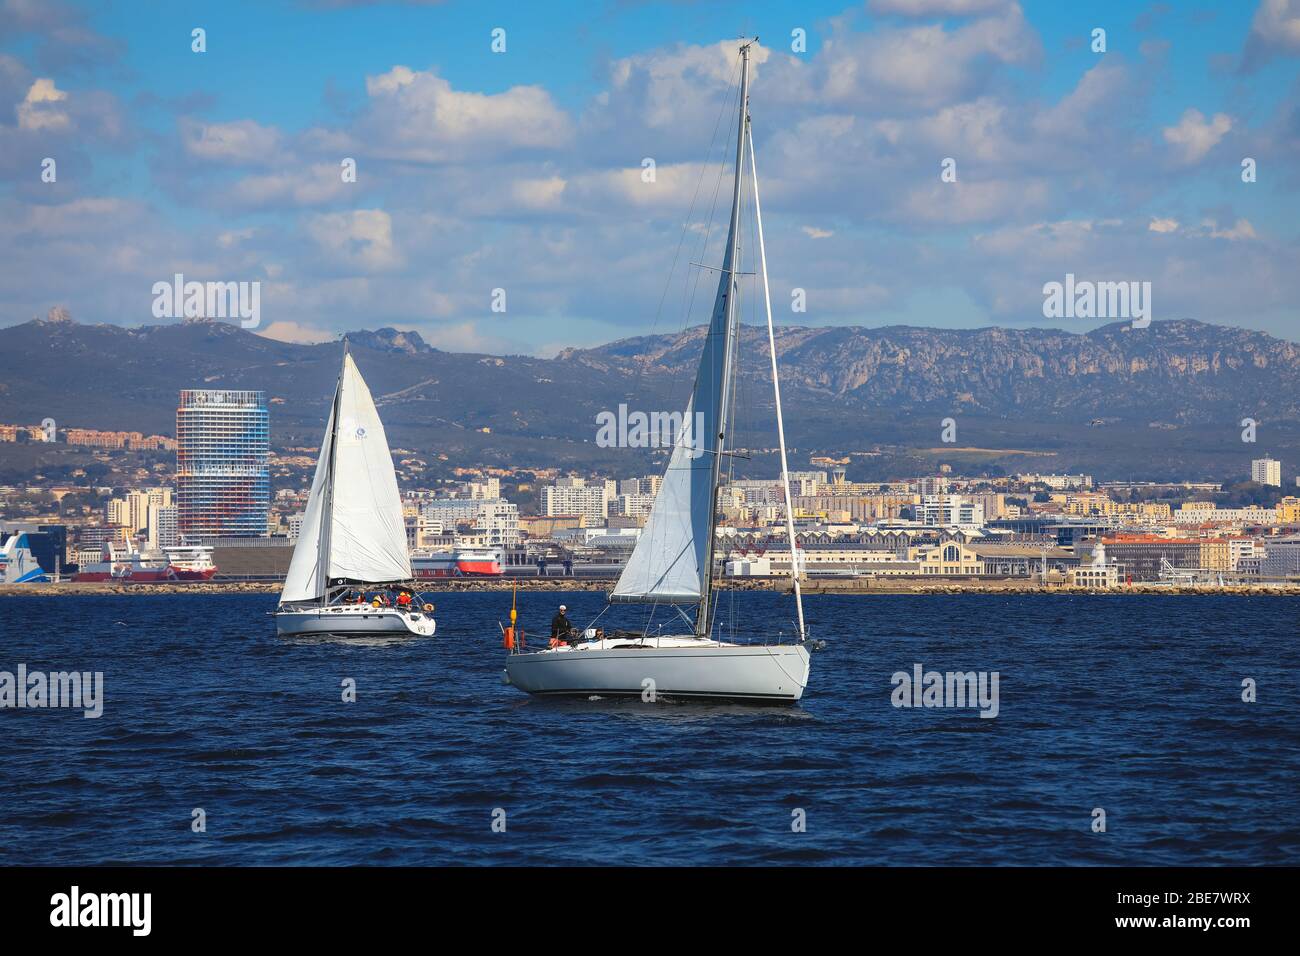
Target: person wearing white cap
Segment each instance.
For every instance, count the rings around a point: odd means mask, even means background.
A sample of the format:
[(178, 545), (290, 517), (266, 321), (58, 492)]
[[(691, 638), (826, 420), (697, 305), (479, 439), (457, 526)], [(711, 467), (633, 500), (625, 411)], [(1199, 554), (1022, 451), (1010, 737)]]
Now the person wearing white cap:
[(573, 633), (573, 625), (566, 615), (567, 607), (561, 604), (557, 613), (551, 623), (551, 638), (567, 641), (571, 640)]

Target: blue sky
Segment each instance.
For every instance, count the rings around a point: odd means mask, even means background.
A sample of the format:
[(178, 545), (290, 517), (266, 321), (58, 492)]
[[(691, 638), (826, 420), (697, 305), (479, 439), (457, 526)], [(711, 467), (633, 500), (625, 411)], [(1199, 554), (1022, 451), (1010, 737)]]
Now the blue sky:
[[(1101, 322), (1042, 317), (1042, 285), (1070, 273), (1095, 280), (1151, 281), (1155, 319), (1194, 317), (1299, 339), (1300, 0), (1165, 3), (873, 0), (863, 3), (445, 2), (77, 3), (0, 0), (0, 256), (0, 324), (14, 324), (63, 305), (81, 322), (151, 324), (152, 284), (182, 271), (188, 279), (262, 282), (262, 333), (318, 341), (347, 329), (393, 324), (452, 350), (543, 353), (702, 322), (677, 293), (693, 278), (672, 261), (683, 228), (697, 256), (708, 210), (690, 204), (697, 187), (709, 195), (724, 171), (714, 131), (734, 78), (734, 37), (758, 34), (752, 103), (777, 321), (802, 325), (1046, 326), (1081, 332)], [(1241, 182), (1241, 158), (1257, 159), (1258, 182)], [(957, 160), (957, 183), (939, 182), (944, 157)], [(357, 183), (341, 182), (341, 158), (357, 160)], [(57, 159), (58, 181), (41, 182), (43, 158)], [(192, 28), (206, 29), (207, 52), (191, 51)], [(494, 288), (507, 291), (506, 313), (490, 311)], [(792, 289), (806, 290), (807, 312), (791, 311)], [(491, 51), (491, 30), (506, 30), (506, 52)], [(658, 164), (655, 183), (640, 179), (646, 156)], [(1106, 30), (1106, 52), (1091, 50), (1093, 28)], [(806, 31), (806, 51), (792, 50), (793, 29)]]

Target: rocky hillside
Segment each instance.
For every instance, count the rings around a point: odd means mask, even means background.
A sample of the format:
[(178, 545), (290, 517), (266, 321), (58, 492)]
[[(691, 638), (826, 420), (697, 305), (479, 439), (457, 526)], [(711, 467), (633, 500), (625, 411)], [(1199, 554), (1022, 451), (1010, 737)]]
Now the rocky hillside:
[[(790, 440), (803, 464), (813, 455), (852, 456), (851, 473), (870, 478), (915, 473), (941, 460), (997, 471), (1019, 468), (1087, 470), (1117, 477), (1197, 477), (1240, 474), (1253, 456), (1281, 456), (1288, 475), (1300, 461), (1300, 345), (1261, 333), (1191, 321), (1169, 321), (1138, 331), (1120, 323), (1082, 334), (1040, 329), (782, 328), (778, 340)], [(594, 349), (569, 350), (552, 359), (451, 353), (429, 347), (417, 333), (386, 329), (349, 333), (352, 350), (374, 393), (394, 444), (459, 465), (598, 467), (629, 473), (654, 464), (654, 453), (596, 447), (595, 416), (620, 404), (647, 411), (682, 408), (694, 376), (703, 329), (628, 339)], [(5, 374), (0, 380), (0, 422), (36, 422), (51, 416), (62, 425), (171, 433), (179, 389), (202, 387), (262, 389), (271, 403), (273, 442), (280, 447), (316, 445), (340, 362), (339, 344), (305, 345), (277, 342), (222, 322), (190, 322), (138, 328), (78, 324), (61, 316), (0, 329)], [(773, 444), (765, 331), (747, 327), (742, 333), (737, 442), (761, 450)], [(940, 421), (950, 416), (959, 422), (957, 447), (991, 450), (967, 461), (940, 446)], [(1260, 444), (1242, 446), (1239, 422), (1248, 416), (1260, 423)], [(749, 467), (762, 471), (772, 465), (760, 451)]]

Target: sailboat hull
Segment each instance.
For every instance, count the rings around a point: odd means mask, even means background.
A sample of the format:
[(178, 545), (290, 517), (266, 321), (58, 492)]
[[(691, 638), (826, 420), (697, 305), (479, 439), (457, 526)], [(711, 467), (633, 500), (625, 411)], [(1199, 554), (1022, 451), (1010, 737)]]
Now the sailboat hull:
[(654, 647), (648, 641), (645, 646), (603, 647), (564, 649), (509, 655), (506, 665), (506, 682), (530, 694), (552, 696), (644, 696), (652, 686), (656, 696), (796, 703), (801, 698), (808, 680), (810, 661), (808, 651), (801, 645), (743, 646), (701, 642), (704, 646)]
[(287, 608), (275, 612), (277, 634), (284, 637), (301, 636), (369, 637), (374, 636), (433, 636), (436, 629), (434, 618), (422, 612), (400, 610), (396, 608), (376, 608), (364, 605), (343, 605), (324, 608)]

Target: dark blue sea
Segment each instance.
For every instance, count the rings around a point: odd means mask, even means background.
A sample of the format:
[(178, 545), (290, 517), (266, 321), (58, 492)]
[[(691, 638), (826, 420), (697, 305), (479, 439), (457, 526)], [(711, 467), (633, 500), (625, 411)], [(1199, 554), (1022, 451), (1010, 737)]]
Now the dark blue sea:
[[(0, 597), (0, 670), (104, 672), (104, 716), (87, 720), (76, 710), (0, 709), (0, 862), (62, 864), (1267, 864), (1300, 863), (1300, 726), (1297, 716), (1299, 599), (1274, 597), (932, 596), (810, 597), (809, 626), (828, 646), (815, 655), (806, 699), (794, 707), (531, 699), (501, 682), (500, 621), (509, 609), (508, 593), (457, 593), (438, 596), (438, 637), (369, 645), (279, 640), (268, 615), (273, 595)], [(920, 663), (926, 670), (999, 672), (999, 714), (990, 720), (974, 709), (895, 708), (890, 676)], [(723, 616), (786, 627), (793, 608), (783, 595), (747, 592), (723, 597)], [(603, 606), (599, 593), (521, 594), (522, 620), (540, 631), (562, 598), (581, 623)], [(356, 703), (343, 703), (341, 682), (356, 680)], [(1246, 677), (1257, 682), (1257, 702), (1241, 700)], [(207, 832), (192, 832), (194, 809), (204, 810)], [(1106, 832), (1093, 832), (1094, 808), (1105, 810)], [(496, 810), (504, 811), (505, 832), (492, 830)], [(792, 832), (801, 809), (807, 832)]]

